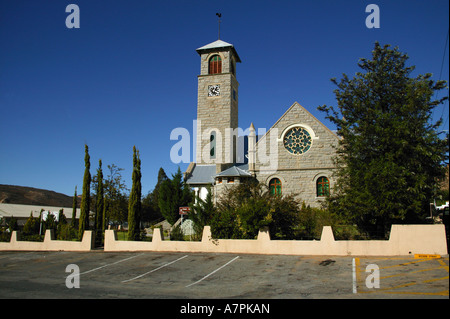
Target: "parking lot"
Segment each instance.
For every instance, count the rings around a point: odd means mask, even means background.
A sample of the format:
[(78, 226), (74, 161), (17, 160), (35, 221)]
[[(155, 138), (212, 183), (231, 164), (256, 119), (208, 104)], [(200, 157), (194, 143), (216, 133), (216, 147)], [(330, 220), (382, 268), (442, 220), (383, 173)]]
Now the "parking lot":
[[(354, 298), (449, 298), (449, 260), (447, 256), (443, 258), (413, 257), (359, 257), (250, 255), (195, 253), (133, 252), (110, 253), (98, 251), (84, 253), (68, 252), (0, 252), (0, 298), (170, 298), (185, 299), (224, 298), (253, 299)], [(367, 287), (366, 280), (371, 281), (376, 273), (368, 271), (368, 265), (376, 265), (379, 272), (379, 288)]]

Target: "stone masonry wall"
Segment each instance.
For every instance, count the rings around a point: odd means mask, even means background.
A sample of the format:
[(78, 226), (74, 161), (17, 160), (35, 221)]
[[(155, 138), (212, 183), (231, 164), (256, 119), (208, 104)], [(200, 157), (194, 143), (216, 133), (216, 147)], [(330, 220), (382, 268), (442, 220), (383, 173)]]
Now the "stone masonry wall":
[[(330, 188), (332, 189), (334, 181), (333, 176), (335, 148), (338, 144), (338, 137), (326, 127), (304, 108), (299, 103), (295, 102), (258, 143), (256, 147), (256, 175), (259, 181), (268, 184), (272, 178), (279, 178), (282, 183), (282, 190), (283, 194), (295, 194), (298, 199), (314, 207), (320, 206), (321, 201), (325, 198), (320, 198), (316, 197), (316, 182), (319, 177), (326, 176), (330, 182)], [(283, 144), (283, 136), (292, 126), (301, 126), (308, 130), (312, 136), (312, 146), (308, 151), (300, 155), (296, 155), (292, 154), (286, 150)], [(268, 172), (268, 165), (261, 162), (261, 158), (258, 153), (265, 142), (267, 155), (270, 151), (270, 146), (271, 130), (278, 129), (277, 139), (278, 163), (275, 171)]]
[[(197, 129), (197, 151), (196, 160), (197, 164), (214, 163), (226, 163), (233, 160), (233, 156), (230, 138), (227, 138), (226, 129), (230, 128), (234, 129), (238, 127), (238, 88), (239, 84), (233, 74), (229, 72), (230, 68), (230, 51), (216, 52), (213, 54), (220, 54), (222, 61), (222, 74), (208, 75), (208, 61), (212, 54), (202, 54), (201, 59), (201, 75), (198, 76), (198, 96), (197, 119), (200, 123)], [(219, 132), (218, 139), (220, 139), (222, 148), (217, 150), (217, 155), (215, 160), (209, 158), (208, 154), (204, 148), (210, 143), (209, 139), (210, 133), (214, 128)], [(220, 84), (220, 95), (212, 97), (208, 96), (208, 85)], [(221, 146), (218, 142), (217, 147)]]

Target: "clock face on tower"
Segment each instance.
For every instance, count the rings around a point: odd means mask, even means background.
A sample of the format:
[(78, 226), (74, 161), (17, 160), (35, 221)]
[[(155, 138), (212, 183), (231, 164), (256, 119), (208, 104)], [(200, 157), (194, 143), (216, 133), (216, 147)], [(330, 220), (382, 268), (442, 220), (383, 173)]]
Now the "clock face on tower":
[(220, 95), (220, 85), (216, 84), (218, 85), (209, 85), (208, 88), (208, 95), (209, 97), (218, 96)]

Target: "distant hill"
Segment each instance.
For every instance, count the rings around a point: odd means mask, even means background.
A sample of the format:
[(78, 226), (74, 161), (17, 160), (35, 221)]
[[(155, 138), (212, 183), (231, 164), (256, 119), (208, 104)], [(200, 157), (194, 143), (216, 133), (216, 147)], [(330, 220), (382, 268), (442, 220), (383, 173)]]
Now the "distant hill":
[(6, 185), (0, 184), (0, 203), (2, 203), (32, 205), (52, 206), (59, 207), (72, 207), (73, 201), (73, 197), (63, 194), (48, 190), (40, 189), (29, 187), (18, 186), (10, 185)]

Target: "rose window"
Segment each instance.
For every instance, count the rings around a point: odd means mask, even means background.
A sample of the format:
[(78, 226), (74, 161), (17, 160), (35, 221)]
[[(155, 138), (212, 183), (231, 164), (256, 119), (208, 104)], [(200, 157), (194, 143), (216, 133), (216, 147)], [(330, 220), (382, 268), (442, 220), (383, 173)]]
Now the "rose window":
[(287, 132), (284, 137), (283, 143), (285, 148), (291, 153), (297, 155), (302, 154), (308, 151), (312, 145), (312, 141), (311, 136), (307, 130), (301, 127), (294, 127)]

